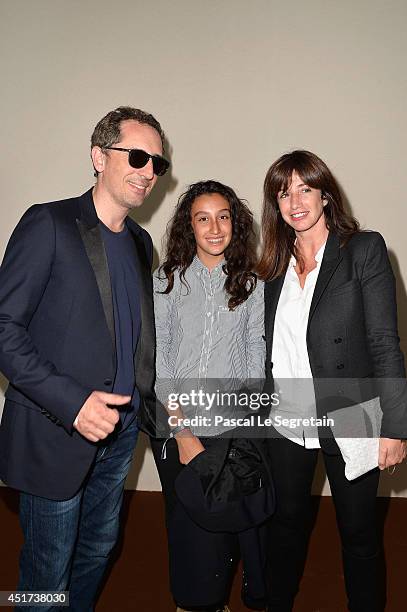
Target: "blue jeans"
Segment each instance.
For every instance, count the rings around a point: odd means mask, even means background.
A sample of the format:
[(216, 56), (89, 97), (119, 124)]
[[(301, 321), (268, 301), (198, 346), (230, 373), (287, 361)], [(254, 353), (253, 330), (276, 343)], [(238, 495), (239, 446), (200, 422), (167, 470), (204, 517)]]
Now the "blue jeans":
[[(20, 557), (20, 574), (18, 590), (37, 591), (56, 591), (69, 590), (70, 602), (69, 610), (76, 612), (91, 612), (94, 608), (94, 601), (108, 562), (109, 556), (116, 542), (119, 529), (119, 515), (122, 503), (125, 478), (128, 473), (138, 432), (135, 420), (128, 427), (110, 438), (107, 444), (99, 447), (94, 464), (83, 486), (73, 498), (65, 501), (50, 500), (24, 493), (20, 494), (20, 520), (25, 539)], [(66, 610), (66, 607), (21, 607), (24, 612), (32, 610)]]

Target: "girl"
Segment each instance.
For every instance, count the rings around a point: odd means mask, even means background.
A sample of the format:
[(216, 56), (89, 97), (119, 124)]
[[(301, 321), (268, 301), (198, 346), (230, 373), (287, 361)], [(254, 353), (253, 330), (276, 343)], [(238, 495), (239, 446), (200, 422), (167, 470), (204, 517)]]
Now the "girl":
[[(252, 214), (231, 188), (211, 180), (193, 184), (180, 198), (168, 230), (166, 255), (154, 279), (157, 340), (157, 396), (166, 405), (169, 393), (179, 389), (192, 391), (204, 385), (205, 389), (238, 389), (256, 379), (263, 379), (265, 358), (263, 286), (254, 273), (256, 259), (253, 241)], [(228, 503), (240, 503), (230, 493), (231, 485), (257, 496), (267, 475), (262, 474), (262, 444), (259, 440), (251, 441), (219, 437), (219, 428), (213, 426), (213, 413), (191, 402), (190, 411), (186, 408), (170, 410), (170, 425), (175, 423), (164, 452), (157, 441), (152, 443), (166, 502), (170, 565), (171, 588), (179, 609), (228, 610), (225, 604), (234, 570), (238, 543), (245, 564), (244, 598), (255, 606), (263, 597), (263, 558), (259, 548), (257, 530), (240, 529), (236, 507), (228, 514)], [(217, 513), (217, 531), (203, 528), (210, 519), (205, 510), (194, 508), (192, 500), (194, 480), (186, 486), (186, 479), (192, 476), (192, 468), (201, 472), (204, 487), (208, 476), (218, 472), (222, 461), (226, 461), (228, 477), (217, 492), (215, 502), (226, 496), (227, 502), (223, 513)], [(205, 417), (206, 421), (195, 419), (195, 425), (187, 427), (184, 422), (186, 414), (190, 416)], [(263, 514), (255, 516), (252, 525), (260, 522), (267, 517)], [(185, 499), (181, 502), (183, 485), (186, 490)], [(233, 406), (228, 408), (229, 415), (236, 410)], [(244, 536), (235, 535), (237, 531), (245, 532)]]

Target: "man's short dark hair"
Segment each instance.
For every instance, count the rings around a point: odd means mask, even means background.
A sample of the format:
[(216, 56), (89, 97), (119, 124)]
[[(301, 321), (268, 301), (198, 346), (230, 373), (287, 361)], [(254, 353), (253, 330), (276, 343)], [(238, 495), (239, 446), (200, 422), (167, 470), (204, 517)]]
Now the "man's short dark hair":
[(142, 110), (127, 106), (121, 106), (109, 112), (99, 121), (94, 130), (91, 139), (91, 146), (98, 146), (102, 148), (109, 147), (119, 142), (121, 137), (121, 123), (128, 120), (134, 120), (141, 124), (145, 124), (154, 128), (160, 136), (164, 151), (164, 133), (160, 124), (153, 115)]

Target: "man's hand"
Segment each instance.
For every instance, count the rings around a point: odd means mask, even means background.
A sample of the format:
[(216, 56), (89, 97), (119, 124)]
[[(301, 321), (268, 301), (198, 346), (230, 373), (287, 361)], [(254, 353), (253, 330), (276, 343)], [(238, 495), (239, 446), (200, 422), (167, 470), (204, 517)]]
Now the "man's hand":
[(93, 443), (106, 438), (114, 430), (115, 426), (119, 420), (119, 413), (117, 409), (110, 408), (108, 405), (125, 405), (130, 402), (131, 397), (99, 391), (93, 391), (87, 399), (80, 410), (74, 422), (74, 426), (81, 435)]
[(179, 456), (180, 463), (185, 465), (189, 463), (193, 458), (205, 450), (205, 448), (200, 441), (199, 438), (192, 434), (192, 432), (187, 428), (175, 435), (178, 448)]
[(381, 470), (403, 462), (406, 456), (406, 441), (402, 440), (385, 438), (380, 438), (379, 447), (379, 454), (378, 465)]

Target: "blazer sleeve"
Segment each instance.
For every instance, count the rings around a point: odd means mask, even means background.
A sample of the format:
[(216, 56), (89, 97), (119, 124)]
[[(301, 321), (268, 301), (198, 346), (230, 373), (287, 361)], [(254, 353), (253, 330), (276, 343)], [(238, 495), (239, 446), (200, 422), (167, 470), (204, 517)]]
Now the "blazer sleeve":
[(29, 325), (45, 292), (52, 270), (55, 252), (55, 228), (51, 214), (46, 205), (35, 205), (26, 212), (15, 229), (8, 244), (0, 271), (0, 368), (12, 385), (34, 402), (57, 417), (67, 430), (71, 432), (73, 421), (78, 411), (92, 390), (84, 387), (71, 377), (57, 371), (55, 365), (39, 352), (29, 333)]
[(373, 366), (373, 375), (378, 386), (383, 414), (381, 433), (382, 437), (396, 438), (407, 438), (407, 394), (405, 377), (404, 358), (399, 346), (399, 338), (397, 328), (397, 310), (395, 280), (389, 259), (385, 242), (379, 233), (371, 232), (362, 273), (361, 284), (362, 288), (367, 340)]

